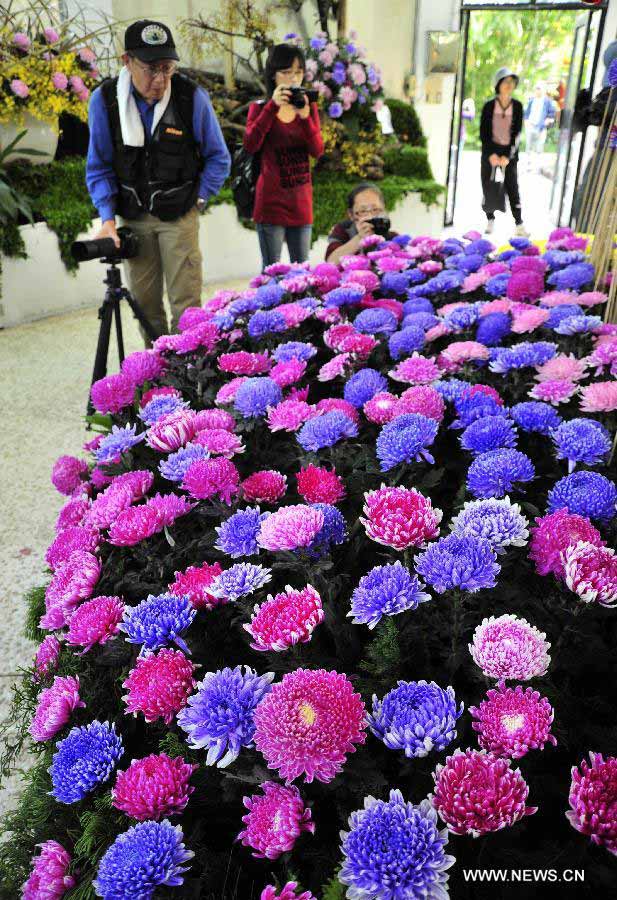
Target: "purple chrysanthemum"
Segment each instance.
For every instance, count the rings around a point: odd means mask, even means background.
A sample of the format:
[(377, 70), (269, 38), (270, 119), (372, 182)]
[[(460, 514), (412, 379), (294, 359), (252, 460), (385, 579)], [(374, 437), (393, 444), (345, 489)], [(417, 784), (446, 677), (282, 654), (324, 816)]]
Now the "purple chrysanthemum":
[(188, 402), (182, 400), (174, 395), (163, 395), (155, 397), (146, 404), (141, 410), (139, 414), (140, 419), (148, 426), (154, 425), (161, 417), (188, 407)]
[(333, 410), (310, 420), (305, 423), (297, 434), (297, 439), (302, 448), (308, 452), (316, 452), (323, 448), (332, 446), (342, 439), (357, 436), (359, 427), (347, 415), (339, 410)]
[[(593, 282), (595, 271), (593, 264), (586, 262), (576, 262), (554, 272), (548, 277), (548, 283), (557, 290), (567, 290), (580, 291)], [(554, 251), (556, 254), (560, 251)]]
[(317, 349), (311, 343), (298, 341), (291, 341), (278, 345), (273, 352), (272, 355), (277, 362), (287, 362), (294, 359), (302, 361), (308, 361), (317, 353)]
[(439, 594), (456, 588), (472, 592), (494, 587), (500, 568), (495, 551), (487, 539), (467, 536), (460, 537), (454, 533), (436, 541), (417, 557), (415, 565), (417, 571)]
[(577, 463), (593, 466), (604, 461), (611, 448), (611, 438), (607, 429), (600, 423), (593, 419), (581, 418), (576, 418), (561, 423), (554, 431), (551, 436), (555, 446), (557, 459), (568, 459), (569, 472), (573, 471)]
[(208, 458), (209, 455), (205, 448), (198, 444), (190, 443), (171, 454), (167, 458), (159, 463), (159, 470), (163, 478), (171, 481), (182, 482), (187, 471), (194, 462)]
[(516, 447), (517, 436), (514, 424), (511, 420), (502, 415), (500, 416), (488, 416), (478, 419), (468, 426), (460, 436), (460, 441), (462, 448), (468, 450), (476, 456), (494, 450)]
[(390, 335), (394, 333), (398, 326), (398, 321), (396, 316), (389, 309), (372, 308), (364, 310), (357, 315), (353, 322), (354, 328), (361, 333), (374, 335), (381, 334)]
[(617, 487), (614, 482), (599, 473), (588, 471), (579, 471), (568, 475), (558, 481), (549, 493), (548, 498), (548, 512), (554, 512), (559, 509), (565, 508), (572, 513), (602, 522), (612, 520), (617, 514)]
[(333, 547), (344, 543), (347, 538), (347, 527), (346, 520), (336, 506), (326, 503), (314, 503), (312, 507), (322, 512), (324, 519), (323, 525), (310, 544), (307, 549), (308, 555), (316, 558), (320, 558), (329, 554)]
[(483, 499), (466, 502), (462, 510), (450, 523), (451, 532), (461, 537), (483, 538), (488, 540), (492, 547), (499, 555), (509, 546), (525, 546), (529, 537), (528, 522), (521, 512), (520, 505), (511, 502), (508, 496), (501, 499)]
[(433, 419), (423, 415), (414, 413), (407, 413), (397, 417), (382, 428), (376, 442), (376, 453), (380, 463), (381, 471), (388, 471), (397, 465), (403, 463), (411, 463), (415, 461), (426, 461), (433, 463), (434, 459), (427, 448), (435, 441), (440, 425)]
[(86, 726), (73, 728), (65, 739), (57, 743), (56, 750), (49, 770), (53, 787), (51, 793), (58, 802), (66, 804), (77, 802), (99, 784), (107, 781), (124, 752), (121, 738), (116, 733), (114, 723), (95, 721)]
[(430, 595), (422, 590), (423, 586), (417, 577), (413, 575), (398, 561), (394, 563), (374, 567), (371, 571), (361, 578), (351, 597), (351, 609), (347, 615), (353, 618), (353, 624), (366, 624), (371, 629), (375, 627), (384, 615), (391, 616), (409, 610), (416, 609), (420, 603), (430, 600)]
[(247, 378), (240, 386), (235, 394), (234, 403), (235, 409), (245, 418), (255, 418), (265, 416), (269, 407), (278, 405), (282, 399), (282, 390), (276, 382), (268, 377)]
[(511, 331), (511, 318), (506, 312), (492, 312), (480, 318), (476, 331), (475, 340), (489, 347), (497, 346)]
[(528, 401), (515, 404), (510, 410), (510, 415), (520, 429), (524, 431), (548, 435), (561, 424), (562, 418), (550, 404), (539, 401)]
[(142, 645), (142, 652), (146, 650), (156, 650), (173, 642), (184, 651), (189, 652), (185, 642), (180, 636), (191, 624), (197, 612), (187, 597), (165, 593), (158, 595), (150, 595), (135, 607), (126, 607), (120, 629), (126, 633), (128, 642)]
[(271, 570), (255, 564), (243, 562), (234, 565), (220, 574), (212, 583), (210, 590), (215, 596), (220, 597), (226, 601), (235, 601), (251, 594), (260, 589), (272, 579)]
[(441, 751), (456, 738), (456, 722), (463, 712), (464, 703), (457, 705), (453, 687), (444, 689), (432, 681), (407, 682), (398, 680), (397, 687), (388, 692), (380, 702), (374, 694), (372, 714), (367, 716), (371, 732), (390, 749), (403, 750), (407, 758), (424, 757), (433, 750)]
[[(425, 333), (423, 328), (411, 324), (405, 326), (402, 330), (398, 331), (391, 335), (388, 341), (389, 352), (392, 359), (398, 361), (402, 357), (422, 349), (425, 343)], [(416, 318), (416, 316), (408, 317), (409, 318)]]
[(268, 334), (285, 331), (287, 327), (285, 318), (280, 311), (275, 309), (271, 310), (259, 310), (252, 314), (248, 322), (247, 330), (250, 337), (258, 339)]
[(344, 399), (353, 405), (355, 408), (360, 409), (377, 393), (387, 390), (387, 379), (380, 373), (376, 370), (371, 368), (364, 368), (354, 374), (347, 382), (344, 389)]
[(513, 449), (500, 449), (480, 454), (472, 463), (469, 468), (467, 478), (467, 489), (477, 498), (503, 497), (513, 489), (517, 482), (526, 482), (534, 479), (535, 471), (532, 461), (523, 453)]
[(103, 439), (98, 446), (95, 452), (95, 456), (98, 463), (112, 463), (118, 461), (122, 453), (130, 449), (145, 438), (145, 431), (137, 435), (136, 430), (137, 426), (128, 424), (122, 428), (114, 425), (110, 434)]
[(215, 547), (225, 554), (234, 558), (253, 555), (259, 553), (259, 548), (257, 540), (262, 521), (270, 514), (261, 512), (258, 506), (237, 511), (215, 528), (218, 538)]

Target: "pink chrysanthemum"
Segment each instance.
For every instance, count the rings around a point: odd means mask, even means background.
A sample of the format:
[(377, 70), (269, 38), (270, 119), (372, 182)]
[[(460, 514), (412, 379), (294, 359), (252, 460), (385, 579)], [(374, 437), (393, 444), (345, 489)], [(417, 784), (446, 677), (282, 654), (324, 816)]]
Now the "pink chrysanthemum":
[(480, 315), (483, 316), (496, 312), (505, 313), (510, 313), (514, 302), (505, 298), (497, 298), (485, 303), (480, 311)]
[(293, 550), (309, 546), (324, 524), (324, 516), (321, 510), (303, 505), (289, 505), (274, 512), (261, 522), (260, 530), (257, 539), (258, 545), (264, 549), (272, 551)]
[(508, 689), (502, 680), (496, 689), (487, 690), (487, 699), (483, 700), (478, 707), (469, 707), (469, 712), (474, 720), (472, 724), (473, 729), (478, 732), (478, 739), (481, 748), (502, 757), (520, 758), (533, 749), (543, 749), (546, 742), (556, 745), (556, 739), (550, 732), (554, 716), (554, 711), (548, 700), (530, 687), (523, 689), (520, 685)]
[(215, 400), (216, 406), (232, 403), (238, 390), (243, 383), (247, 380), (247, 376), (238, 376), (228, 383), (222, 386), (217, 393)]
[(245, 448), (240, 437), (234, 433), (222, 428), (209, 428), (198, 432), (193, 439), (192, 443), (200, 445), (206, 449), (211, 456), (223, 456), (229, 459), (236, 455), (244, 452)]
[(569, 291), (550, 291), (541, 296), (539, 301), (542, 306), (546, 306), (551, 308), (565, 304), (574, 304), (578, 302), (576, 293)]
[(348, 753), (355, 751), (355, 744), (364, 744), (366, 724), (364, 704), (346, 675), (334, 671), (297, 669), (283, 677), (262, 700), (255, 711), (255, 747), (263, 754), (269, 768), (278, 770), (280, 776), (290, 783), (302, 774), (306, 782), (312, 782), (314, 777), (323, 782), (331, 781), (341, 770)]
[(175, 397), (178, 399), (182, 399), (181, 393), (176, 389), (170, 386), (166, 386), (162, 387), (155, 387), (151, 388), (142, 395), (140, 401), (140, 408), (144, 408), (148, 402), (156, 397), (168, 396)]
[(146, 722), (153, 722), (160, 718), (168, 725), (174, 717), (185, 705), (194, 687), (193, 665), (180, 650), (164, 648), (157, 652), (137, 659), (136, 663), (122, 686), (128, 691), (122, 698), (126, 705), (126, 714), (143, 713)]
[(452, 365), (458, 367), (471, 360), (484, 360), (489, 358), (489, 350), (485, 345), (475, 341), (453, 341), (439, 354), (438, 361), (439, 365), (443, 367), (444, 360), (449, 371)]
[(80, 601), (91, 597), (95, 586), (100, 576), (101, 565), (97, 557), (86, 551), (75, 551), (55, 572), (45, 594), (46, 611), (40, 621), (40, 628), (51, 630), (63, 627), (67, 622), (74, 608), (78, 605)]
[(415, 351), (411, 356), (399, 363), (393, 370), (388, 373), (393, 380), (411, 384), (430, 384), (437, 380), (441, 377), (441, 371), (435, 361), (422, 356)]
[(146, 495), (150, 489), (154, 480), (154, 476), (152, 472), (148, 470), (134, 470), (114, 477), (110, 487), (114, 488), (121, 488), (128, 487), (131, 491), (133, 500), (137, 501)]
[(262, 892), (260, 896), (260, 900), (317, 900), (310, 891), (304, 891), (301, 893), (296, 893), (297, 887), (297, 882), (291, 881), (285, 884), (279, 893), (278, 889), (272, 885), (268, 885)]
[(221, 336), (217, 327), (211, 322), (203, 322), (179, 334), (171, 336), (171, 347), (177, 354), (182, 355), (192, 352), (202, 347), (209, 351), (213, 350)]
[(498, 680), (514, 679), (524, 681), (543, 676), (546, 672), (550, 662), (549, 649), (551, 645), (546, 639), (546, 635), (524, 619), (512, 614), (505, 614), (499, 617), (484, 618), (481, 624), (476, 627), (469, 649), (474, 661), (486, 676)]
[(201, 567), (190, 566), (183, 572), (178, 571), (174, 573), (176, 580), (168, 586), (168, 591), (176, 596), (187, 596), (193, 606), (198, 609), (212, 609), (221, 604), (225, 601), (209, 593), (208, 588), (223, 571), (219, 562), (212, 564), (204, 563)]
[(213, 459), (199, 460), (191, 464), (185, 475), (181, 487), (197, 500), (219, 498), (229, 505), (233, 496), (239, 492), (239, 485), (240, 477), (236, 466), (229, 460), (223, 457)]
[(367, 269), (363, 270), (356, 268), (345, 273), (342, 279), (343, 283), (348, 284), (350, 281), (364, 288), (367, 292), (376, 290), (380, 284), (378, 276), (373, 272)]
[(154, 449), (162, 453), (169, 453), (179, 449), (192, 439), (195, 433), (194, 414), (191, 410), (181, 409), (164, 416), (148, 429), (146, 443)]
[(564, 571), (565, 581), (569, 589), (578, 595), (583, 602), (587, 603), (596, 602), (604, 606), (610, 607), (617, 605), (617, 557), (613, 549), (585, 541), (578, 541), (575, 545), (568, 547), (563, 554)]
[(591, 766), (585, 759), (571, 770), (572, 778), (569, 795), (570, 810), (565, 813), (573, 828), (591, 838), (592, 842), (607, 849), (611, 853), (617, 856), (617, 757), (604, 758), (602, 754), (589, 751)]
[(125, 508), (110, 527), (108, 534), (108, 542), (118, 546), (133, 546), (161, 531), (164, 527), (157, 510), (144, 505)]
[(605, 412), (610, 412), (617, 409), (617, 380), (609, 381), (597, 382), (581, 388), (580, 395), (581, 396), (580, 407), (581, 411), (590, 413)]
[(56, 532), (61, 532), (70, 527), (83, 524), (84, 519), (90, 508), (90, 499), (84, 495), (72, 497), (62, 508), (57, 518), (55, 526)]
[(195, 413), (194, 418), (194, 424), (196, 433), (205, 429), (223, 429), (233, 433), (236, 424), (233, 415), (227, 411), (215, 408), (210, 408)]
[(360, 425), (360, 415), (357, 409), (348, 401), (342, 398), (334, 397), (330, 397), (317, 401), (316, 409), (320, 415), (332, 411), (340, 411), (349, 419), (357, 425)]
[(33, 670), (33, 681), (39, 682), (45, 679), (57, 669), (60, 652), (60, 643), (55, 635), (48, 635), (43, 640), (39, 646), (35, 655)]
[(428, 260), (423, 262), (418, 265), (418, 269), (425, 274), (430, 275), (434, 275), (443, 269), (443, 264), (436, 260)]
[(379, 341), (372, 336), (367, 334), (351, 334), (342, 339), (340, 346), (340, 350), (343, 354), (348, 353), (363, 361), (367, 360), (373, 350), (379, 345)]
[(287, 328), (296, 328), (304, 321), (312, 315), (312, 311), (309, 309), (300, 305), (299, 303), (291, 302), (292, 303), (281, 304), (275, 308), (284, 317), (285, 323)]
[(133, 403), (135, 388), (134, 384), (126, 375), (119, 373), (113, 375), (105, 376), (92, 384), (90, 395), (94, 409), (103, 414), (115, 414)]
[(416, 385), (406, 389), (400, 397), (395, 410), (395, 417), (407, 413), (417, 413), (441, 423), (445, 413), (445, 403), (439, 392), (429, 385)]
[(438, 764), (433, 775), (435, 783), (435, 791), (430, 800), (451, 833), (476, 837), (512, 826), (525, 816), (534, 814), (538, 808), (526, 806), (529, 789), (519, 769), (511, 769), (511, 761), (497, 757), (490, 753), (469, 749), (463, 751), (458, 749), (442, 764)]
[(88, 465), (85, 460), (81, 460), (73, 456), (64, 455), (59, 457), (56, 461), (53, 468), (51, 478), (52, 483), (58, 492), (67, 496), (71, 496), (81, 485), (88, 476)]
[(336, 377), (344, 375), (351, 358), (351, 353), (338, 353), (330, 360), (322, 365), (317, 376), (318, 380), (322, 382), (334, 380)]
[(483, 265), (478, 271), (488, 274), (489, 278), (509, 271), (509, 267), (502, 261), (497, 260)]
[(112, 805), (138, 821), (152, 820), (157, 821), (164, 817), (181, 813), (185, 808), (194, 789), (189, 783), (190, 777), (199, 765), (186, 763), (182, 757), (171, 758), (164, 753), (150, 755), (142, 759), (133, 759), (127, 770), (118, 772), (115, 785), (112, 789)]
[(131, 381), (135, 387), (140, 386), (147, 381), (153, 381), (160, 377), (165, 370), (165, 361), (153, 350), (144, 350), (140, 351), (136, 351), (128, 355), (121, 364), (121, 373)]
[(298, 789), (295, 785), (284, 786), (271, 781), (259, 785), (263, 793), (243, 798), (244, 805), (249, 812), (241, 818), (246, 827), (239, 833), (238, 838), (243, 845), (253, 849), (253, 857), (275, 860), (283, 853), (291, 851), (298, 837), (305, 831), (314, 833), (315, 825), (311, 820), (311, 809), (305, 806)]
[(506, 292), (507, 297), (514, 301), (524, 301), (533, 302), (539, 298), (544, 290), (544, 278), (542, 273), (531, 269), (525, 268), (520, 271), (514, 271), (508, 281)]
[(467, 301), (458, 300), (460, 301), (451, 302), (440, 307), (437, 313), (440, 317), (444, 317), (450, 313), (458, 309), (464, 308), (470, 305)]
[(460, 292), (461, 294), (475, 291), (489, 280), (490, 276), (487, 272), (477, 271), (466, 276), (461, 287)]
[(163, 494), (158, 493), (146, 501), (145, 506), (149, 509), (154, 510), (158, 516), (162, 528), (167, 526), (171, 526), (178, 518), (187, 514), (197, 505), (184, 498), (173, 493)]
[(305, 360), (294, 359), (278, 362), (269, 373), (271, 378), (282, 388), (290, 387), (300, 381), (306, 372), (307, 364)]
[(182, 332), (189, 330), (206, 321), (210, 320), (212, 314), (212, 310), (201, 307), (188, 307), (181, 315), (178, 322), (178, 330)]
[(572, 355), (558, 354), (543, 364), (536, 367), (536, 374), (535, 378), (537, 382), (556, 381), (564, 381), (577, 382), (585, 376), (586, 368), (586, 361), (578, 359)]
[(513, 310), (513, 319), (511, 329), (513, 333), (521, 334), (531, 332), (545, 323), (548, 319), (550, 314), (548, 310), (536, 307), (526, 307), (524, 310), (518, 309)]
[(32, 721), (29, 727), (29, 732), (35, 742), (43, 742), (51, 739), (63, 728), (70, 719), (74, 709), (85, 706), (84, 702), (79, 699), (79, 678), (75, 676), (68, 676), (64, 677), (56, 676), (51, 686), (42, 690), (38, 698), (37, 707)]
[(578, 389), (577, 385), (568, 380), (547, 380), (536, 385), (529, 392), (529, 396), (536, 400), (544, 401), (556, 406), (564, 402), (568, 402), (577, 391)]
[(45, 559), (50, 568), (54, 570), (64, 563), (73, 552), (80, 550), (95, 553), (99, 546), (100, 538), (98, 531), (77, 525), (66, 528), (57, 535), (46, 551)]
[(218, 359), (218, 367), (221, 371), (230, 373), (235, 375), (252, 376), (265, 373), (269, 371), (272, 365), (272, 361), (267, 353), (253, 353), (246, 351), (239, 351), (235, 352), (221, 354)]
[(54, 840), (49, 840), (36, 846), (41, 848), (41, 852), (32, 859), (33, 869), (28, 879), (22, 887), (21, 900), (60, 900), (68, 890), (75, 886), (77, 880), (67, 872), (71, 863), (71, 856), (63, 846)]
[(607, 366), (611, 367), (611, 372), (616, 373), (615, 367), (617, 366), (617, 339), (609, 335), (604, 338), (600, 338), (596, 343), (594, 349), (587, 360), (595, 369), (596, 375), (601, 373)]
[(335, 471), (313, 465), (309, 465), (297, 473), (298, 494), (308, 503), (320, 503), (335, 504), (345, 496), (345, 487), (341, 478)]
[(402, 487), (387, 487), (383, 484), (380, 489), (365, 493), (364, 518), (359, 517), (369, 538), (379, 543), (397, 550), (404, 550), (410, 547), (423, 547), (439, 534), (439, 524), (442, 518), (442, 511), (432, 507), (431, 500), (415, 490)]
[(117, 486), (112, 483), (95, 499), (85, 518), (85, 525), (102, 529), (108, 529), (117, 519), (122, 512), (130, 507), (134, 500), (134, 495), (129, 485)]
[(504, 405), (504, 401), (500, 394), (494, 387), (481, 383), (477, 383), (469, 386), (468, 391), (470, 396), (480, 393), (493, 398), (498, 405), (502, 406)]
[(359, 334), (351, 323), (340, 323), (332, 326), (324, 333), (323, 338), (325, 344), (331, 349), (340, 350), (340, 344), (346, 336)]
[(563, 553), (571, 546), (583, 540), (598, 547), (605, 545), (598, 530), (594, 527), (589, 519), (580, 515), (569, 513), (567, 509), (562, 508), (544, 516), (536, 518), (536, 525), (532, 526), (528, 557), (534, 562), (538, 574), (543, 576), (551, 573), (558, 578), (564, 578)]
[(449, 333), (449, 330), (445, 323), (440, 322), (433, 326), (425, 332), (425, 339), (427, 343), (435, 341)]
[(284, 592), (269, 596), (263, 604), (254, 606), (254, 613), (250, 623), (243, 626), (253, 639), (250, 647), (259, 651), (282, 651), (298, 643), (305, 643), (309, 641), (316, 626), (323, 621), (324, 614), (320, 594), (309, 584), (302, 590), (297, 590), (287, 585)]
[(394, 417), (399, 399), (399, 398), (390, 392), (384, 391), (376, 394), (368, 401), (363, 405), (363, 410), (368, 420), (376, 424), (383, 425), (390, 421)]
[(262, 470), (253, 473), (244, 480), (241, 485), (243, 497), (248, 501), (260, 503), (274, 503), (286, 494), (287, 484), (286, 476), (275, 470)]
[(315, 407), (310, 405), (305, 401), (294, 399), (285, 399), (275, 406), (269, 408), (267, 418), (268, 428), (273, 432), (280, 431), (295, 432), (309, 419), (315, 417), (316, 413)]
[(124, 605), (120, 597), (114, 596), (98, 596), (81, 604), (74, 612), (70, 619), (66, 640), (68, 644), (83, 647), (82, 654), (88, 651), (96, 644), (104, 644), (119, 631), (119, 624), (122, 620), (124, 612)]
[(600, 291), (587, 291), (587, 292), (580, 293), (576, 299), (577, 304), (584, 307), (589, 307), (604, 303), (608, 300), (607, 294)]

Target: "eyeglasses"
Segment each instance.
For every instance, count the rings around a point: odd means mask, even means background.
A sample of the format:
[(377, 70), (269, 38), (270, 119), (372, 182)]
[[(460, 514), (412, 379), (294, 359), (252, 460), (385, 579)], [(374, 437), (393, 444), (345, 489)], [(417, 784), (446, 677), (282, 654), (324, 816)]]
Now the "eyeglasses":
[(365, 214), (374, 215), (378, 215), (384, 212), (382, 207), (371, 206), (373, 207), (362, 207), (358, 208), (353, 211), (355, 215), (367, 215)]
[(168, 77), (172, 75), (176, 68), (176, 63), (174, 62), (163, 63), (156, 65), (143, 64), (134, 57), (131, 58), (138, 68), (148, 75), (151, 80), (155, 79), (159, 75), (163, 75), (164, 77)]

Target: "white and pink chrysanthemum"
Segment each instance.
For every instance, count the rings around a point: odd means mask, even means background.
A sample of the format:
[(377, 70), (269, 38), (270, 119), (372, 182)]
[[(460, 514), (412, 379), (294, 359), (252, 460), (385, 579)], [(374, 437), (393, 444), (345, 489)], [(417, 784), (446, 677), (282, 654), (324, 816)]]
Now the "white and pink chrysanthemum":
[(190, 566), (183, 572), (175, 572), (175, 581), (168, 586), (168, 591), (175, 596), (186, 596), (194, 607), (198, 609), (206, 609), (210, 610), (222, 604), (224, 601), (213, 594), (208, 590), (214, 581), (223, 571), (219, 561), (212, 564), (205, 563), (200, 566)]
[(277, 770), (288, 784), (303, 774), (306, 782), (318, 781), (329, 782), (340, 772), (348, 753), (355, 752), (355, 745), (364, 743), (366, 736), (366, 713), (361, 697), (355, 692), (347, 676), (333, 671), (303, 669), (299, 668), (283, 677), (262, 700), (255, 711), (255, 746), (265, 757), (268, 767)]
[(298, 591), (287, 584), (284, 591), (273, 596), (269, 595), (265, 602), (254, 607), (254, 613), (250, 623), (243, 626), (253, 639), (251, 647), (258, 651), (282, 651), (298, 643), (305, 643), (310, 640), (313, 630), (324, 620), (324, 612), (320, 595), (310, 584)]
[(51, 686), (42, 690), (39, 696), (35, 713), (29, 728), (29, 732), (35, 742), (49, 741), (69, 722), (72, 712), (77, 708), (86, 706), (79, 696), (79, 678), (75, 676), (56, 676)]
[(348, 352), (337, 354), (330, 360), (322, 365), (317, 376), (318, 380), (322, 382), (330, 381), (346, 373), (346, 369), (350, 362), (351, 358), (351, 354)]
[(22, 887), (21, 900), (60, 900), (76, 883), (76, 879), (68, 873), (71, 862), (71, 855), (62, 845), (52, 839), (38, 845), (40, 853), (32, 859), (33, 869), (28, 879)]
[(432, 507), (431, 500), (412, 488), (398, 487), (387, 487), (383, 485), (379, 489), (365, 493), (364, 517), (359, 517), (369, 538), (379, 543), (397, 550), (404, 550), (410, 547), (424, 547), (428, 541), (438, 536), (440, 523), (443, 515), (441, 510)]
[(84, 551), (75, 551), (64, 564), (55, 571), (51, 581), (46, 590), (45, 597), (46, 611), (40, 621), (40, 627), (49, 630), (55, 630), (64, 626), (68, 621), (72, 612), (81, 601), (91, 597), (100, 575), (101, 564), (98, 558), (90, 552)]
[(563, 554), (571, 546), (581, 541), (589, 542), (597, 547), (604, 546), (605, 543), (600, 534), (588, 518), (577, 514), (569, 513), (567, 509), (561, 508), (552, 513), (536, 518), (536, 524), (532, 527), (529, 549), (529, 558), (534, 562), (537, 573), (544, 576), (551, 573), (560, 578), (564, 578), (564, 565)]
[(536, 381), (541, 382), (566, 380), (565, 381), (577, 382), (585, 376), (587, 365), (585, 361), (578, 359), (571, 354), (558, 354), (543, 364), (536, 367)]
[(193, 410), (181, 409), (164, 416), (148, 429), (146, 443), (155, 450), (162, 453), (171, 453), (182, 447), (193, 438), (195, 433), (194, 416)]
[(617, 856), (617, 757), (604, 758), (602, 754), (589, 752), (590, 764), (584, 759), (571, 770), (572, 778), (569, 795), (570, 809), (565, 814), (573, 828), (590, 837), (593, 843), (603, 847), (611, 853)]
[(569, 589), (575, 593), (585, 603), (598, 603), (603, 606), (611, 607), (617, 605), (617, 556), (613, 549), (585, 541), (579, 541), (564, 551), (563, 558), (565, 581)]
[(258, 545), (264, 549), (272, 551), (288, 551), (306, 547), (311, 543), (323, 526), (324, 522), (324, 515), (321, 510), (303, 505), (292, 505), (283, 507), (270, 515), (262, 521), (257, 540)]
[(379, 425), (383, 425), (389, 422), (395, 415), (399, 398), (395, 395), (387, 391), (383, 391), (376, 394), (364, 404), (363, 409), (364, 413), (369, 421)]
[(498, 680), (516, 679), (524, 681), (545, 675), (550, 662), (549, 648), (550, 644), (546, 639), (546, 635), (524, 619), (512, 614), (505, 614), (499, 617), (492, 616), (484, 619), (476, 628), (469, 649), (474, 661), (487, 677)]
[(259, 786), (263, 793), (243, 798), (243, 804), (249, 812), (241, 818), (245, 826), (238, 836), (243, 845), (252, 848), (254, 857), (274, 860), (292, 849), (297, 839), (304, 832), (314, 833), (315, 825), (312, 821), (310, 808), (306, 807), (297, 787), (293, 785), (285, 786), (272, 782), (265, 782)]
[(581, 411), (590, 413), (607, 412), (611, 412), (617, 409), (617, 380), (598, 382), (582, 387), (580, 391), (580, 407)]
[(472, 727), (478, 734), (479, 743), (481, 748), (503, 757), (520, 758), (533, 749), (542, 749), (547, 741), (556, 746), (557, 741), (550, 731), (554, 716), (554, 711), (548, 700), (530, 687), (524, 689), (519, 685), (513, 688), (507, 688), (502, 680), (496, 689), (492, 689), (487, 692), (487, 698), (480, 703), (479, 707), (468, 707), (473, 719)]

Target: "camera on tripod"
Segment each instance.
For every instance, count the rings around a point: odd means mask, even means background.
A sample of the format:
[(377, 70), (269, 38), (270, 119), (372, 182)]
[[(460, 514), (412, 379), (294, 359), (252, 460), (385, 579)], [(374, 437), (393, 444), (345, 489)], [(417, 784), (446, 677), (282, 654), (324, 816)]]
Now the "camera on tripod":
[(378, 216), (365, 220), (372, 225), (375, 234), (387, 238), (391, 225), (389, 217), (385, 216)]
[(300, 87), (291, 87), (289, 89), (291, 95), (288, 102), (297, 109), (302, 109), (305, 105), (305, 97), (307, 97), (310, 102), (317, 102), (319, 95), (319, 91), (312, 89), (307, 89)]
[(123, 226), (118, 229), (118, 235), (120, 239), (120, 248), (116, 246), (112, 238), (102, 238), (94, 240), (78, 241), (74, 242), (71, 247), (71, 253), (74, 259), (79, 262), (89, 261), (98, 259), (119, 260), (137, 257), (139, 250), (138, 238), (130, 228)]

